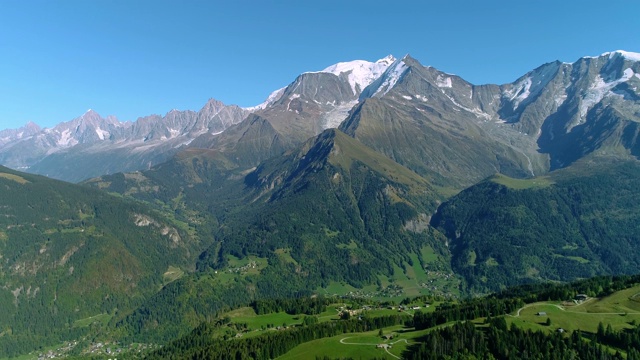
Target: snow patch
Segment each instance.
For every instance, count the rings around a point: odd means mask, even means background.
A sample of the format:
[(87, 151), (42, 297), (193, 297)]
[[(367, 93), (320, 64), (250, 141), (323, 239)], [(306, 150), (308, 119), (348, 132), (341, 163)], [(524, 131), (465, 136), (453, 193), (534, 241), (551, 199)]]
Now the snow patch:
[[(442, 89), (442, 93), (456, 106), (475, 115), (479, 118), (483, 118), (486, 120), (491, 120), (492, 116), (482, 111), (480, 108), (476, 107), (472, 109), (464, 106), (458, 103), (454, 98), (447, 94)], [(459, 109), (454, 109), (455, 111), (459, 111)]]
[(95, 131), (97, 135), (100, 140), (104, 140), (108, 138), (110, 135), (110, 133), (109, 132), (104, 130), (99, 127), (98, 126), (95, 130)]
[(341, 104), (323, 115), (321, 121), (323, 131), (330, 128), (337, 128), (347, 117), (350, 110), (359, 102), (356, 100), (347, 103)]
[(286, 88), (287, 87), (283, 87), (271, 93), (266, 100), (262, 103), (256, 106), (243, 108), (244, 110), (251, 111), (255, 111), (264, 109), (281, 98)]
[[(476, 117), (480, 118), (484, 118), (486, 120), (491, 120), (492, 116), (486, 113), (479, 108), (478, 107), (472, 108), (465, 107), (465, 106), (457, 102), (453, 97), (448, 94), (446, 94), (444, 90), (441, 89), (441, 92), (456, 106), (466, 111), (473, 113)], [(455, 109), (452, 110), (457, 111), (461, 111), (458, 109), (453, 108)]]
[(414, 99), (410, 96), (402, 95), (403, 98), (407, 100), (412, 100)]
[(567, 95), (565, 92), (563, 95), (559, 96), (554, 99), (556, 106), (556, 108), (560, 107), (566, 100), (567, 99)]
[(627, 81), (636, 75), (632, 69), (629, 68), (625, 69), (621, 78), (607, 83), (603, 79), (599, 74), (583, 98), (580, 105), (580, 118), (584, 119), (589, 109), (601, 101), (607, 93), (609, 93), (613, 88), (619, 84)]
[(440, 75), (437, 76), (436, 82), (437, 86), (442, 87), (448, 88), (452, 88), (452, 79), (449, 77), (444, 77)]
[(532, 79), (530, 77), (526, 77), (526, 78), (519, 82), (514, 85), (514, 87), (506, 91), (505, 93), (509, 99), (509, 100), (513, 102), (513, 109), (516, 110), (521, 103), (528, 98), (531, 94)]
[(406, 64), (401, 60), (395, 62), (388, 68), (383, 77), (383, 80), (381, 84), (377, 89), (374, 94), (375, 95), (381, 92), (383, 97), (386, 94), (394, 87), (397, 82), (408, 68)]
[(60, 146), (72, 146), (77, 144), (77, 140), (72, 137), (70, 129), (65, 129), (60, 135), (60, 139), (56, 143)]
[[(287, 105), (287, 109), (288, 111), (292, 111), (294, 110), (290, 109), (290, 105), (292, 101), (298, 98), (300, 98), (301, 95), (299, 94), (292, 94), (289, 98), (289, 103)], [(297, 113), (298, 113), (297, 109), (296, 112)]]
[(562, 65), (558, 63), (551, 63), (542, 66), (529, 73), (524, 77), (520, 79), (509, 89), (503, 92), (503, 96), (512, 101), (514, 111), (526, 101), (540, 94), (551, 81), (552, 81)]
[(425, 96), (417, 94), (417, 95), (414, 96), (419, 100), (424, 101), (422, 102), (427, 102), (428, 100), (429, 99)]

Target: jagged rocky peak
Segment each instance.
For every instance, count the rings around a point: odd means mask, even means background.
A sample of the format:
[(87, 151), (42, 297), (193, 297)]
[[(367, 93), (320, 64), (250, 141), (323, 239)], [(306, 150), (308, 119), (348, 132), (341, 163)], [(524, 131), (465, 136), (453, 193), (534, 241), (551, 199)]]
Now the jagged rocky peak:
[(41, 127), (35, 123), (31, 121), (29, 121), (21, 128), (20, 129), (31, 133), (35, 133), (41, 130)]
[(215, 114), (219, 112), (219, 111), (227, 106), (222, 102), (213, 98), (210, 98), (205, 105), (201, 108), (200, 113), (211, 113)]
[(504, 90), (502, 94), (503, 100), (511, 105), (513, 111), (517, 110), (520, 106), (528, 103), (542, 92), (549, 83), (558, 73), (564, 65), (561, 62), (558, 61), (545, 64), (529, 72), (515, 81), (514, 83), (504, 85)]
[(408, 68), (404, 61), (407, 56), (406, 55), (403, 59), (394, 61), (393, 63), (386, 67), (385, 71), (376, 79), (370, 83), (368, 87), (363, 90), (360, 96), (360, 100), (370, 97), (377, 96), (383, 96), (400, 80)]

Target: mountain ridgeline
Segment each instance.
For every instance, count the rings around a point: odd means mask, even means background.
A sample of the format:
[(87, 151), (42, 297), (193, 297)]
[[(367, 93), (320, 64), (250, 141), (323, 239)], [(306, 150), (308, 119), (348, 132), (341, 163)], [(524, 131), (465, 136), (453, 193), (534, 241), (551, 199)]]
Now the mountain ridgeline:
[(408, 55), (401, 59), (387, 57), (376, 62), (356, 61), (336, 64), (322, 71), (302, 74), (286, 87), (275, 91), (264, 103), (252, 108), (241, 108), (211, 100), (198, 112), (172, 110), (163, 117), (155, 115), (124, 123), (113, 117), (102, 118), (92, 110), (78, 118), (50, 129), (41, 129), (32, 123), (20, 129), (0, 131), (0, 162), (9, 166), (69, 181), (77, 181), (94, 176), (125, 171), (144, 170), (169, 159), (179, 151), (188, 148), (207, 148), (228, 153), (229, 159), (246, 168), (256, 166), (262, 161), (298, 146), (329, 128), (338, 128), (368, 146), (436, 183), (464, 188), (498, 172), (515, 177), (537, 176), (567, 166), (589, 154), (608, 153), (636, 157), (640, 154), (638, 142), (640, 63), (639, 54), (617, 51), (594, 57), (584, 57), (573, 63), (551, 62), (531, 71), (512, 83), (501, 85), (474, 85), (461, 78), (421, 64)]
[[(0, 302), (9, 310), (0, 315), (0, 356), (19, 353), (36, 344), (46, 344), (90, 334), (133, 342), (165, 343), (226, 312), (258, 300), (332, 293), (384, 298), (425, 295), (451, 298), (497, 291), (511, 285), (540, 281), (564, 281), (604, 274), (640, 273), (637, 255), (640, 232), (640, 189), (636, 186), (640, 173), (640, 54), (618, 51), (569, 63), (551, 62), (506, 85), (476, 85), (418, 62), (410, 57), (340, 63), (318, 72), (304, 73), (256, 107), (244, 109), (210, 100), (199, 112), (174, 110), (163, 116), (150, 116), (126, 123), (91, 112), (48, 130), (30, 124), (21, 129), (0, 131), (0, 161), (7, 165), (69, 181), (91, 178), (76, 185), (0, 167)], [(99, 327), (90, 321), (95, 315), (105, 320)]]

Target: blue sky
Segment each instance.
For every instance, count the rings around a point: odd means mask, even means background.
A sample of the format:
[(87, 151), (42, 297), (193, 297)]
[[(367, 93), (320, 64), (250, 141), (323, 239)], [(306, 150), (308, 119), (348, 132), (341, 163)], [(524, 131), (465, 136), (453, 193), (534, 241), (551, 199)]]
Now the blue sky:
[(408, 53), (422, 63), (458, 75), (475, 84), (510, 82), (541, 64), (556, 60), (572, 62), (581, 57), (621, 49), (640, 53), (640, 0), (584, 1), (515, 0), (421, 1), (297, 1), (93, 0), (0, 0), (0, 129), (16, 128), (30, 121), (46, 127), (78, 117), (90, 107), (103, 116), (114, 115), (123, 121), (151, 114), (164, 114), (173, 108), (199, 110), (210, 97), (227, 103), (250, 106), (260, 103), (274, 90), (290, 83), (300, 72), (320, 70), (336, 62), (360, 59), (374, 61), (389, 54), (400, 57)]

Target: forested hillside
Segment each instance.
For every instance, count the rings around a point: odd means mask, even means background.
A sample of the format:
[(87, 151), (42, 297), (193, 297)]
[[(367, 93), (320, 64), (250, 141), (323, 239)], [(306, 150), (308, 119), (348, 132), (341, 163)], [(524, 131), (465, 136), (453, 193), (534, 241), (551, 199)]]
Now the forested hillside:
[[(400, 312), (389, 310), (374, 301), (365, 302), (365, 307), (355, 301), (340, 308), (357, 309), (357, 318), (334, 312), (332, 317), (323, 312), (318, 316), (304, 316), (305, 320), (291, 326), (280, 326), (254, 334), (251, 328), (228, 317), (214, 320), (200, 325), (190, 333), (149, 354), (148, 359), (224, 359), (303, 358), (342, 359), (346, 358), (467, 359), (483, 358), (492, 359), (565, 359), (570, 358), (593, 359), (640, 359), (640, 328), (638, 324), (640, 305), (637, 301), (640, 277), (636, 276), (604, 276), (571, 283), (557, 284), (546, 283), (512, 288), (497, 294), (456, 302), (444, 302), (424, 309), (415, 305), (434, 300), (421, 297), (401, 302), (411, 307), (399, 306)], [(623, 303), (629, 307), (627, 313), (612, 313), (611, 306), (616, 307)], [(536, 315), (527, 314), (542, 308), (555, 308), (553, 314), (539, 311)], [(302, 304), (311, 300), (287, 301)], [(278, 314), (274, 312), (269, 315), (273, 319), (278, 318)], [(332, 299), (321, 299), (330, 305)], [(571, 300), (580, 297), (588, 300)]]
[(78, 320), (102, 314), (102, 320), (121, 318), (161, 287), (168, 279), (163, 276), (170, 268), (192, 270), (195, 258), (206, 244), (198, 242), (186, 225), (132, 201), (112, 196), (103, 192), (38, 176), (21, 173), (0, 167), (0, 271), (0, 346), (3, 355), (15, 354), (38, 345), (44, 345), (64, 339), (76, 339), (89, 329), (78, 325)]
[[(185, 186), (179, 200), (190, 208), (207, 209), (207, 214), (222, 225), (212, 230), (216, 241), (200, 255), (197, 263), (198, 273), (169, 285), (122, 323), (136, 332), (142, 331), (153, 339), (174, 336), (196, 325), (200, 321), (223, 310), (248, 303), (254, 299), (291, 297), (310, 294), (335, 282), (340, 282), (359, 288), (376, 283), (381, 291), (389, 285), (389, 279), (415, 267), (424, 273), (424, 268), (450, 272), (448, 254), (443, 236), (427, 226), (426, 214), (434, 210), (440, 195), (420, 176), (376, 153), (338, 131), (330, 129), (298, 150), (265, 163), (235, 183), (229, 180), (225, 187), (209, 179), (198, 182), (191, 188)], [(143, 182), (158, 184), (158, 194), (170, 182), (183, 180), (153, 178), (154, 174), (145, 172)], [(233, 282), (221, 273), (255, 261), (256, 267), (233, 277)], [(219, 166), (193, 166), (204, 174), (207, 167), (220, 177)], [(182, 166), (200, 165), (204, 158), (195, 157)], [(422, 251), (426, 246), (434, 251), (431, 258), (423, 258)], [(114, 177), (108, 177), (92, 184), (104, 184)], [(135, 188), (134, 182), (128, 182), (128, 189)], [(133, 196), (147, 197), (147, 192)]]
[(452, 256), (452, 268), (466, 278), (468, 289), (473, 292), (484, 292), (519, 283), (541, 280), (567, 280), (588, 277), (598, 274), (620, 274), (637, 272), (640, 266), (637, 254), (638, 239), (640, 239), (640, 190), (637, 185), (640, 177), (640, 166), (634, 161), (611, 161), (606, 165), (601, 162), (582, 164), (575, 168), (557, 172), (548, 177), (525, 180), (518, 180), (497, 176), (465, 190), (441, 206), (432, 219), (432, 225), (444, 232), (449, 239)]

